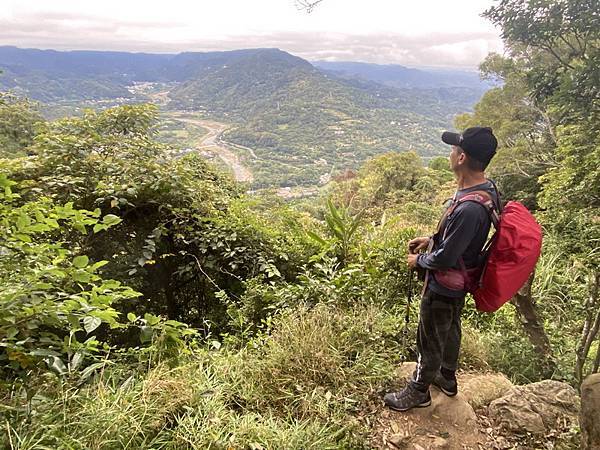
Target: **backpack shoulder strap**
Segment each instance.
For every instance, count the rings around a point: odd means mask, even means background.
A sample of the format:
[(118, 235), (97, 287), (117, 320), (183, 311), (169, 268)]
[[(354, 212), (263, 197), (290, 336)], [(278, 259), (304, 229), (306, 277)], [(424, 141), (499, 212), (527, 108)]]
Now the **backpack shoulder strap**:
[(473, 191), (457, 200), (453, 204), (450, 208), (452, 210), (447, 214), (449, 214), (459, 205), (465, 202), (469, 201), (477, 203), (481, 205), (485, 209), (488, 214), (493, 225), (497, 230), (500, 220), (500, 216), (495, 204), (491, 196), (488, 192), (484, 191)]

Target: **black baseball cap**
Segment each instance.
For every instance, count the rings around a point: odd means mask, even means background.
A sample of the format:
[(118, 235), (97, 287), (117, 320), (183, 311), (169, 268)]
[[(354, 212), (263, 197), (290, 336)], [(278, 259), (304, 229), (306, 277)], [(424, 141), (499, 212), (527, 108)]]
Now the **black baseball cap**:
[(443, 133), (441, 138), (444, 143), (461, 147), (468, 156), (473, 158), (486, 164), (489, 163), (493, 156), (495, 155), (498, 143), (496, 138), (493, 134), (492, 129), (488, 127), (472, 127), (466, 129), (461, 133), (456, 133), (447, 131)]

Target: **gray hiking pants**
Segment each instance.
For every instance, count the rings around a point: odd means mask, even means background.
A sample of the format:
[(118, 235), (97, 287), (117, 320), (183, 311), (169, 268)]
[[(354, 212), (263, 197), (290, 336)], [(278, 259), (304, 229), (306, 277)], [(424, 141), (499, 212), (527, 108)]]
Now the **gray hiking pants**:
[(421, 390), (427, 389), (439, 371), (441, 367), (453, 371), (457, 370), (461, 338), (461, 322), (460, 317), (465, 301), (464, 297), (456, 298), (448, 297), (438, 294), (427, 289), (421, 300), (420, 309), (420, 316), (417, 334), (417, 344), (418, 356), (417, 367), (413, 375), (412, 384)]

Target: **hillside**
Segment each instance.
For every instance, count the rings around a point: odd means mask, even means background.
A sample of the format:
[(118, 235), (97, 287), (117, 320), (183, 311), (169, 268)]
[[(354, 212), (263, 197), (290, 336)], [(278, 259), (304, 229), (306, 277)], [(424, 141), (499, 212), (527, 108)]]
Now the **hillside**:
[(428, 88), (451, 87), (463, 87), (485, 91), (491, 86), (487, 83), (482, 81), (478, 73), (454, 69), (425, 69), (411, 68), (394, 64), (385, 65), (357, 62), (312, 61), (314, 66), (326, 72), (345, 78), (367, 80), (398, 88)]
[(311, 184), (326, 179), (330, 172), (347, 168), (356, 168), (368, 157), (390, 150), (415, 150), (424, 157), (440, 155), (439, 134), (445, 128), (450, 127), (454, 115), (468, 110), (479, 98), (483, 91), (466, 87), (426, 89), (422, 88), (398, 89), (367, 81), (341, 78), (320, 71), (304, 60), (274, 49), (258, 51), (179, 85), (169, 93), (172, 108), (199, 110), (236, 124), (222, 136), (227, 141), (253, 149), (258, 158), (248, 161), (256, 174), (257, 186)]
[[(414, 150), (427, 159), (446, 151), (439, 143), (440, 132), (451, 126), (454, 115), (468, 111), (484, 92), (481, 85), (454, 82), (451, 77), (430, 76), (430, 83), (417, 83), (400, 88), (375, 82), (383, 80), (323, 71), (303, 59), (277, 49), (252, 49), (235, 51), (162, 55), (138, 53), (79, 51), (66, 52), (0, 47), (0, 87), (45, 103), (99, 108), (116, 104), (155, 101), (158, 95), (165, 101), (163, 107), (171, 111), (196, 111), (199, 118), (215, 119), (230, 125), (222, 137), (224, 141), (253, 149), (256, 157), (246, 162), (254, 173), (254, 187), (312, 185), (328, 180), (329, 173), (350, 168), (355, 169), (370, 156), (391, 150)], [(417, 78), (423, 74), (416, 70)]]

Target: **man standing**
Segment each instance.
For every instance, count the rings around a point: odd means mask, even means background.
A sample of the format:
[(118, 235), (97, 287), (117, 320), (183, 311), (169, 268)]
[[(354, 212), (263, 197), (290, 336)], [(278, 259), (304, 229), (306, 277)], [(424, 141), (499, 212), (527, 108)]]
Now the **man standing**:
[[(490, 214), (482, 203), (475, 201), (459, 201), (464, 197), (479, 194), (487, 200), (491, 200), (495, 209), (499, 211), (499, 201), (494, 184), (486, 179), (484, 171), (496, 152), (498, 142), (489, 127), (473, 127), (465, 130), (462, 134), (446, 132), (442, 136), (442, 141), (452, 146), (449, 160), (457, 182), (457, 189), (452, 205), (441, 219), (437, 232), (433, 236), (416, 238), (409, 242), (408, 264), (411, 269), (420, 268), (427, 270), (424, 291), (420, 307), (420, 317), (417, 334), (418, 361), (416, 369), (406, 388), (399, 392), (387, 393), (384, 398), (385, 405), (395, 410), (405, 411), (415, 407), (425, 407), (431, 404), (429, 387), (432, 383), (448, 396), (455, 396), (458, 391), (455, 373), (457, 368), (461, 337), (461, 327), (460, 316), (465, 300), (466, 291), (463, 285), (463, 275), (470, 269), (481, 265), (480, 254), (488, 236), (491, 224)], [(447, 282), (449, 272), (460, 279), (459, 284)], [(429, 253), (418, 254), (420, 250), (429, 249)]]

